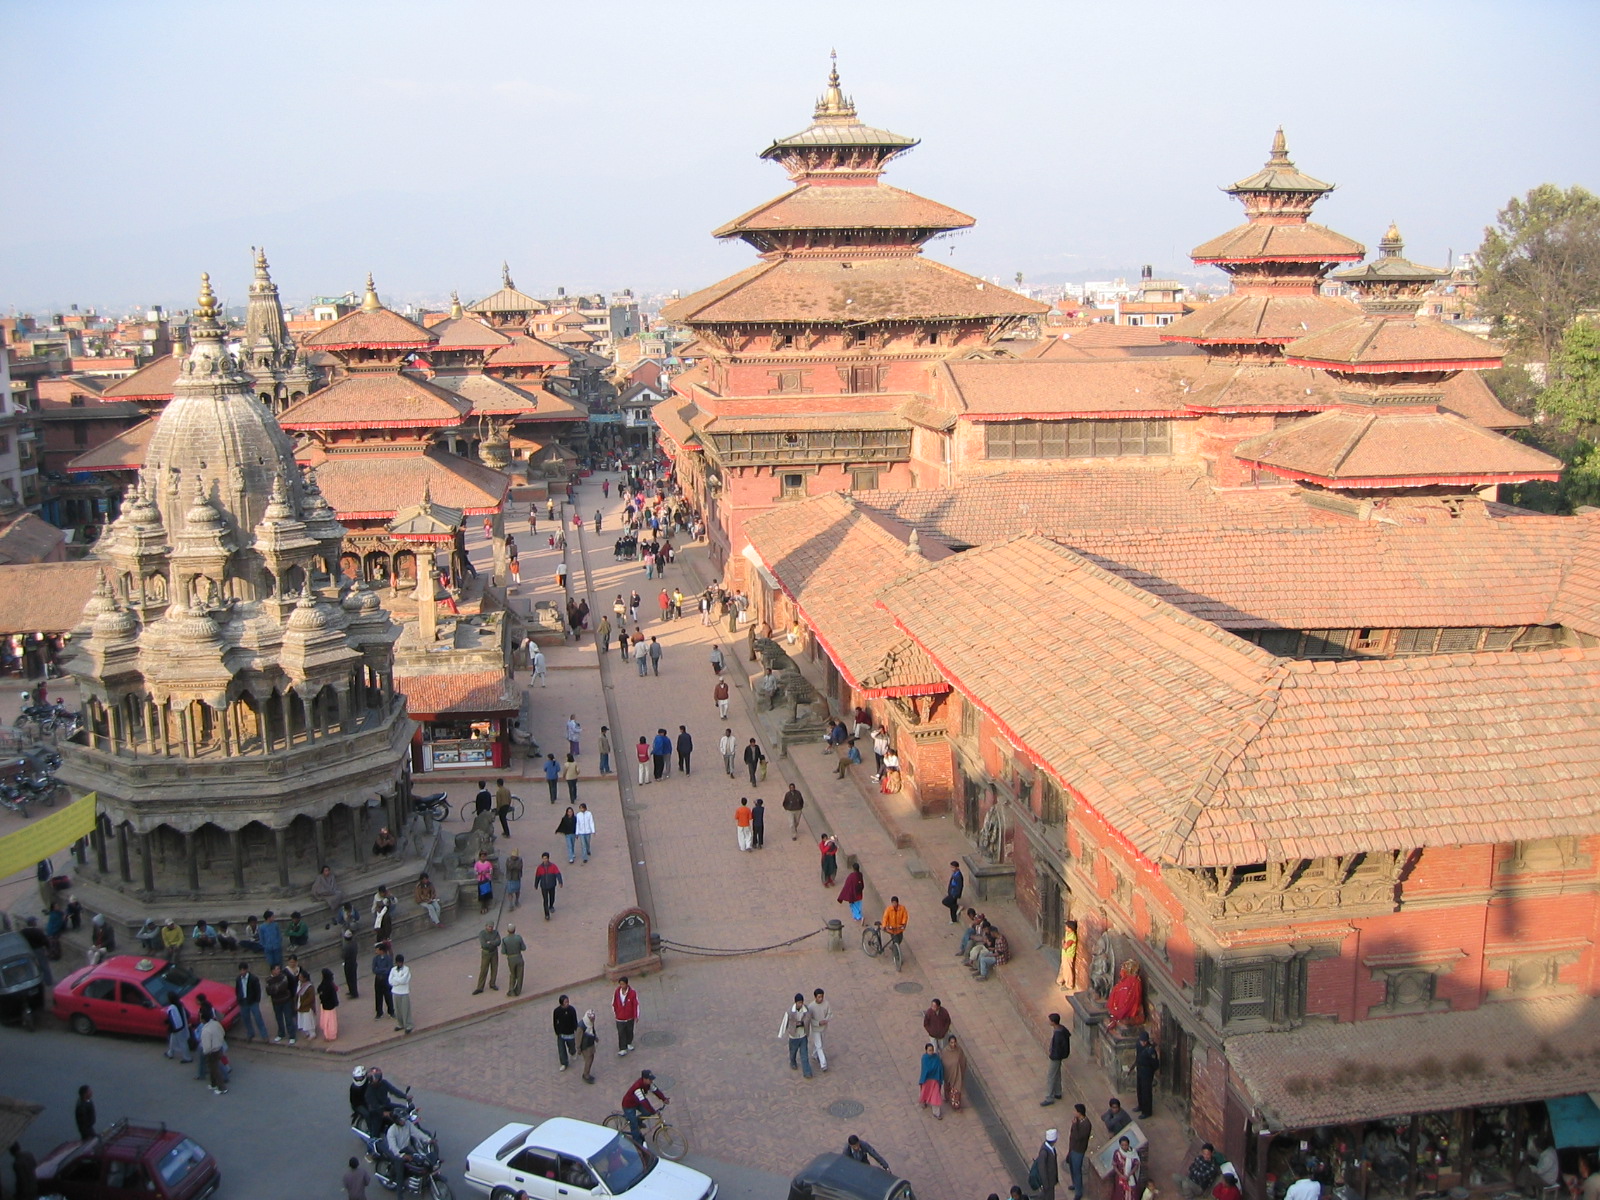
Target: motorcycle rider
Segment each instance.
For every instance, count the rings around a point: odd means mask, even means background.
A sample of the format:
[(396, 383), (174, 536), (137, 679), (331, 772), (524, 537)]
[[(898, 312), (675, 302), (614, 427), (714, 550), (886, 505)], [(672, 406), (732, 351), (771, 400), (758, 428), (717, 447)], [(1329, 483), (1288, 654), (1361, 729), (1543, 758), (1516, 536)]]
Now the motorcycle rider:
[(643, 1145), (642, 1116), (658, 1112), (650, 1097), (657, 1097), (663, 1106), (670, 1101), (668, 1097), (655, 1086), (655, 1073), (647, 1068), (628, 1089), (622, 1101), (623, 1113), (629, 1122), (631, 1135), (638, 1144)]
[(385, 1079), (381, 1069), (374, 1067), (367, 1071), (363, 1106), (370, 1135), (375, 1138), (382, 1136), (386, 1124), (393, 1120), (392, 1111), (397, 1108), (403, 1109), (409, 1106), (410, 1100), (406, 1093)]
[(387, 1158), (396, 1166), (396, 1187), (402, 1187), (406, 1170), (427, 1153), (430, 1139), (417, 1128), (414, 1114), (394, 1120), (379, 1144)]

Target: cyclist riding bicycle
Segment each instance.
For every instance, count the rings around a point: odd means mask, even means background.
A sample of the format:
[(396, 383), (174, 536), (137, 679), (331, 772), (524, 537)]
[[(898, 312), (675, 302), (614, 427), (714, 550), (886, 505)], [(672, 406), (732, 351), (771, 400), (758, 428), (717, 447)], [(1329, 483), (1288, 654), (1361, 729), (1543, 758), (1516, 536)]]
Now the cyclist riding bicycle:
[(670, 1099), (655, 1086), (655, 1073), (647, 1069), (641, 1072), (640, 1076), (629, 1088), (622, 1101), (622, 1110), (630, 1125), (630, 1132), (636, 1142), (643, 1145), (642, 1117), (658, 1112), (650, 1097), (657, 1097), (664, 1106)]
[(900, 947), (909, 921), (909, 912), (900, 902), (898, 896), (891, 896), (889, 904), (884, 911), (881, 922), (885, 932), (889, 934), (889, 945), (898, 962), (901, 955)]

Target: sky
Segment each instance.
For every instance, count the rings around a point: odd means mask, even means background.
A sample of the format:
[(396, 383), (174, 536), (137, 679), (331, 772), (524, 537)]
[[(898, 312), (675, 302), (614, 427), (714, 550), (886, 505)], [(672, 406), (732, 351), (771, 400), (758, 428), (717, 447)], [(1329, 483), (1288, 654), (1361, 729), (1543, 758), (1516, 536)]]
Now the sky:
[(203, 269), (228, 303), (243, 302), (254, 245), (264, 245), (286, 300), (359, 289), (370, 270), (386, 303), (439, 303), (455, 288), (469, 302), (497, 288), (503, 260), (524, 292), (695, 290), (751, 264), (754, 251), (710, 239), (710, 229), (787, 189), (781, 169), (756, 157), (773, 139), (805, 128), (835, 47), (845, 87), (866, 122), (923, 140), (885, 179), (975, 215), (978, 226), (929, 248), (938, 259), (976, 274), (1048, 282), (1189, 269), (1186, 250), (1242, 220), (1221, 186), (1258, 168), (1280, 123), (1300, 169), (1340, 186), (1318, 206), (1316, 219), (1373, 247), (1389, 220), (1399, 221), (1411, 258), (1434, 264), (1475, 247), (1505, 201), (1543, 182), (1600, 189), (1600, 136), (1593, 65), (1600, 50), (1600, 5), (1591, 0), (960, 0), (608, 0), (607, 4), (524, 0), (0, 1), (0, 88), (7, 142), (0, 210), (0, 313), (190, 305)]

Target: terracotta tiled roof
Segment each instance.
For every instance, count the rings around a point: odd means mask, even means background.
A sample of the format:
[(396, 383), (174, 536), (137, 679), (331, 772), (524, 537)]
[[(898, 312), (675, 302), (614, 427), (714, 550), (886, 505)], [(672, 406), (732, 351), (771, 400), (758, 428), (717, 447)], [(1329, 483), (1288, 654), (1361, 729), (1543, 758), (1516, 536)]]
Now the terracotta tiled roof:
[(1303, 337), (1284, 347), (1284, 359), (1296, 365), (1337, 369), (1359, 368), (1363, 374), (1414, 371), (1422, 365), (1432, 365), (1437, 369), (1485, 369), (1499, 366), (1503, 358), (1498, 346), (1457, 327), (1424, 316), (1406, 320), (1357, 317)]
[(698, 434), (690, 423), (690, 419), (696, 412), (694, 405), (685, 403), (674, 395), (652, 407), (651, 416), (663, 434), (680, 447), (698, 449), (700, 445)]
[(1216, 525), (1291, 527), (1335, 519), (1307, 508), (1289, 488), (1254, 489), (1241, 493), (1216, 491), (1200, 472), (1146, 468), (1098, 467), (997, 475), (943, 489), (874, 492), (857, 496), (858, 503), (906, 522), (958, 546), (987, 544), (1022, 532), (1126, 528), (1131, 524), (1154, 527)]
[(938, 377), (946, 396), (963, 415), (982, 417), (1023, 416), (1184, 415), (1184, 384), (1196, 376), (1200, 363), (1159, 358), (1078, 362), (950, 360), (939, 366)]
[(1338, 403), (1334, 382), (1323, 372), (1276, 362), (1263, 364), (1231, 362), (1219, 359), (1210, 359), (1191, 375), (1191, 387), (1182, 400), (1190, 409), (1226, 412), (1279, 412), (1314, 411)]
[(518, 334), (513, 336), (509, 345), (493, 351), (485, 361), (488, 367), (534, 366), (539, 365), (563, 366), (572, 360), (572, 353), (529, 335)]
[(507, 286), (466, 307), (469, 312), (505, 313), (543, 312), (548, 310), (548, 305), (512, 287)]
[(1270, 296), (1238, 294), (1202, 306), (1159, 331), (1164, 340), (1204, 343), (1287, 343), (1360, 313), (1352, 302), (1335, 297), (1304, 295)]
[(1181, 342), (1164, 342), (1160, 337), (1165, 327), (1117, 325), (1109, 322), (1099, 322), (1088, 325), (1074, 326), (1061, 331), (1060, 335), (1042, 338), (1024, 357), (1048, 360), (1086, 360), (1112, 358), (1157, 356), (1174, 358), (1199, 356), (1203, 353), (1197, 346)]
[(923, 654), (874, 602), (873, 587), (949, 555), (949, 549), (935, 543), (923, 546), (925, 556), (908, 554), (909, 526), (861, 509), (843, 493), (831, 493), (775, 508), (752, 519), (744, 529), (762, 563), (793, 600), (849, 684), (875, 695), (927, 694), (946, 691), (949, 687)]
[(572, 327), (559, 329), (550, 335), (551, 340), (560, 345), (580, 347), (593, 344), (599, 340), (597, 336), (580, 327)]
[(495, 377), (474, 373), (461, 375), (435, 375), (429, 382), (435, 387), (451, 393), (469, 406), (468, 415), (509, 416), (533, 415), (538, 409), (538, 400), (534, 395)]
[(374, 310), (357, 309), (303, 339), (301, 347), (331, 351), (356, 348), (425, 349), (433, 345), (436, 336), (433, 332), (386, 308), (380, 307)]
[(96, 559), (72, 562), (36, 563), (0, 566), (0, 635), (36, 633), (62, 634), (77, 625), (96, 586), (103, 564)]
[(1502, 405), (1479, 374), (1472, 372), (1462, 372), (1442, 385), (1441, 407), (1486, 428), (1500, 430), (1523, 428), (1532, 425), (1530, 419), (1513, 412)]
[(1558, 478), (1563, 466), (1556, 458), (1447, 412), (1385, 411), (1381, 406), (1371, 409), (1343, 409), (1324, 412), (1239, 443), (1233, 452), (1239, 460), (1259, 465), (1284, 477), (1344, 487), (1415, 486), (1432, 483), (1495, 483)]
[(781, 259), (764, 262), (711, 287), (664, 306), (661, 316), (670, 321), (686, 323), (750, 322), (847, 323), (909, 319), (951, 319), (1043, 314), (1049, 306), (917, 255), (844, 262), (830, 259)]
[(1600, 1090), (1593, 1062), (1600, 1056), (1600, 998), (1572, 995), (1490, 1003), (1472, 1010), (1411, 1015), (1402, 1020), (1369, 1020), (1308, 1023), (1294, 1030), (1233, 1036), (1225, 1040), (1228, 1061), (1273, 1128), (1294, 1130), (1463, 1108), (1508, 1105)]
[(513, 712), (519, 710), (520, 702), (513, 681), (500, 671), (395, 675), (393, 688), (406, 696), (408, 713), (414, 717), (447, 714), (480, 714)]
[(791, 191), (757, 207), (714, 230), (713, 237), (725, 238), (771, 230), (840, 229), (873, 228), (879, 229), (950, 230), (974, 226), (974, 218), (932, 200), (878, 182), (869, 186), (844, 186), (803, 183)]
[(439, 339), (433, 349), (446, 350), (474, 349), (493, 350), (511, 345), (512, 337), (492, 328), (479, 319), (471, 317), (448, 318), (432, 326), (430, 331)]
[[(880, 601), (953, 683), (987, 710), (1006, 735), (1051, 770), (1150, 861), (1195, 867), (1600, 833), (1592, 784), (1600, 759), (1600, 649), (1334, 662), (1281, 661), (1193, 617), (1044, 538), (1024, 536), (955, 556), (883, 589)], [(1034, 634), (1040, 613), (1052, 613), (1052, 651), (1041, 656)], [(986, 607), (983, 622), (970, 619), (979, 596)]]
[[(1229, 629), (1414, 628), (1555, 624), (1557, 602), (1579, 549), (1600, 562), (1600, 520), (1568, 517), (1534, 517), (1506, 520), (1464, 518), (1447, 526), (1393, 525), (1369, 521), (1333, 526), (1276, 529), (1194, 528), (1054, 533), (1053, 537), (1103, 567), (1185, 611)], [(1600, 604), (1582, 623), (1587, 630), (1600, 618)]]
[(156, 359), (128, 376), (109, 385), (101, 393), (103, 399), (110, 401), (122, 400), (151, 402), (169, 400), (174, 393), (175, 384), (183, 363), (179, 357), (170, 354)]
[(394, 371), (357, 371), (346, 375), (284, 411), (278, 422), (287, 430), (407, 428), (447, 428), (457, 425), (469, 410), (469, 404), (447, 390), (410, 373)]
[(143, 464), (146, 449), (157, 424), (155, 417), (118, 433), (96, 447), (70, 460), (66, 467), (67, 472), (74, 474), (137, 469)]
[(317, 466), (316, 481), (340, 519), (391, 519), (399, 511), (419, 502), (426, 491), (436, 503), (463, 510), (471, 516), (497, 512), (511, 483), (507, 474), (432, 446), (422, 453), (397, 451), (390, 453), (328, 453)]
[(849, 412), (808, 415), (790, 413), (745, 415), (729, 417), (713, 416), (696, 423), (703, 433), (721, 433), (771, 432), (809, 430), (881, 430), (906, 429), (909, 422), (895, 411)]
[(35, 564), (43, 562), (63, 545), (66, 539), (65, 531), (32, 513), (22, 512), (0, 530), (0, 564)]
[(1280, 261), (1313, 263), (1343, 261), (1359, 261), (1366, 253), (1365, 246), (1322, 225), (1310, 222), (1298, 224), (1247, 223), (1203, 243), (1191, 250), (1191, 258), (1197, 263)]

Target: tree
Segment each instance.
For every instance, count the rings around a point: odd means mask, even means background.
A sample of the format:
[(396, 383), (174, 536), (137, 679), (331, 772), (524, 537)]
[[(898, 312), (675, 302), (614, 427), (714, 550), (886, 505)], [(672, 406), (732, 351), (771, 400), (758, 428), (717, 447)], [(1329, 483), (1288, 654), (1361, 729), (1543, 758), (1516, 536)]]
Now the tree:
[(1600, 442), (1600, 327), (1585, 319), (1574, 320), (1566, 330), (1558, 351), (1550, 365), (1549, 384), (1537, 399), (1538, 410), (1556, 419), (1564, 431), (1576, 434), (1590, 442)]
[(1600, 198), (1579, 186), (1564, 190), (1552, 184), (1541, 184), (1522, 198), (1514, 198), (1499, 212), (1496, 226), (1488, 227), (1478, 253), (1481, 289), (1478, 301), (1501, 335), (1507, 337), (1519, 353), (1543, 362), (1552, 360), (1570, 323), (1585, 309), (1600, 306)]

